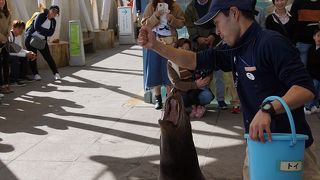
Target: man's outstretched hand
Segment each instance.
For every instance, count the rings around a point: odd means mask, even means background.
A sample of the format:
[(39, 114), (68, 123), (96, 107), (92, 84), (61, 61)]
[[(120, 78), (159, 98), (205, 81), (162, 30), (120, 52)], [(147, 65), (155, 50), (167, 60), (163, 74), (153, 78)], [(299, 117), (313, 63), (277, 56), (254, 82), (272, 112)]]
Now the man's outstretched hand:
[(142, 26), (140, 30), (140, 32), (138, 38), (138, 44), (144, 48), (149, 48), (149, 49), (153, 48), (154, 44), (156, 41), (156, 39), (153, 32), (152, 32), (151, 28), (150, 28), (146, 26)]

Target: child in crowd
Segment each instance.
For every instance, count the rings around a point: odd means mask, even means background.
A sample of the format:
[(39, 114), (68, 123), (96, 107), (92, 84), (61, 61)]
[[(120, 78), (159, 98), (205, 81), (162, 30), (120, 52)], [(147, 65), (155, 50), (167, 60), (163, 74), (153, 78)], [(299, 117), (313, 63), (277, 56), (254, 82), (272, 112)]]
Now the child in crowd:
[[(203, 117), (206, 110), (205, 106), (209, 104), (215, 98), (210, 89), (209, 85), (212, 79), (212, 72), (201, 71), (197, 72), (192, 72), (186, 69), (179, 67), (171, 62), (169, 60), (168, 66), (168, 70), (169, 78), (173, 85), (173, 87), (181, 92), (183, 97), (185, 107), (192, 108), (190, 115), (193, 119), (194, 117), (199, 118)], [(177, 48), (188, 50), (191, 50), (191, 41), (183, 38), (178, 40), (175, 46)]]
[(319, 71), (320, 65), (320, 27), (317, 27), (313, 35), (313, 38), (315, 42), (315, 45), (310, 48), (308, 54), (307, 69), (313, 79), (314, 84), (316, 89), (318, 93), (317, 97), (312, 101), (306, 104), (305, 107), (305, 114), (309, 115), (310, 114), (317, 112), (317, 113), (320, 112), (319, 103), (320, 97), (319, 99), (320, 91), (320, 69)]
[(10, 43), (14, 43), (19, 46), (21, 47), (21, 48), (20, 52), (10, 52), (10, 57), (9, 57), (11, 65), (11, 70), (10, 75), (12, 80), (11, 81), (11, 85), (16, 86), (24, 86), (25, 84), (21, 82), (20, 82), (19, 78), (24, 79), (26, 78), (28, 63), (27, 59), (30, 60), (35, 60), (36, 58), (36, 54), (31, 51), (28, 51), (22, 48), (22, 38), (21, 36), (25, 29), (25, 23), (19, 20), (15, 20), (14, 22), (13, 20), (12, 28), (9, 34), (9, 41)]

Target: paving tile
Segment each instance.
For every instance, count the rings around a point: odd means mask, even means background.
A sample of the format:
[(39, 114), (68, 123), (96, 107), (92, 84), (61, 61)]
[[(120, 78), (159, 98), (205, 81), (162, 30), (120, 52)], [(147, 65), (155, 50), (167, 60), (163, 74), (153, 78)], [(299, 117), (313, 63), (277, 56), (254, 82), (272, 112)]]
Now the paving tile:
[(47, 137), (44, 141), (46, 143), (50, 143), (76, 144), (92, 144), (98, 140), (102, 135), (102, 133), (98, 132), (94, 132), (92, 131), (74, 128), (70, 128), (66, 131), (64, 130), (60, 130), (58, 131), (54, 134)]
[(20, 179), (27, 180), (56, 180), (56, 179), (60, 174), (62, 172), (72, 164), (68, 162), (59, 162), (37, 161), (15, 161), (10, 163), (7, 167), (3, 168), (0, 169), (1, 179), (10, 180), (16, 180)]
[[(18, 132), (16, 133), (12, 133), (8, 134), (4, 133), (0, 133), (0, 138), (1, 136), (2, 141), (0, 141), (0, 143), (16, 144), (21, 143), (26, 143), (35, 144), (40, 142), (49, 136), (47, 135), (49, 134), (44, 135), (30, 134), (31, 133), (22, 132)], [(35, 127), (42, 130), (45, 132), (47, 131), (47, 129), (40, 127)], [(52, 133), (54, 132), (53, 130)], [(14, 128), (13, 126), (12, 128)], [(16, 126), (15, 128), (17, 128)]]
[(92, 161), (91, 159), (95, 157), (100, 157), (101, 161), (121, 163), (130, 162), (139, 163), (141, 160), (141, 158), (147, 150), (148, 146), (150, 145), (139, 145), (141, 146), (133, 145), (117, 145), (119, 144), (112, 145), (110, 144), (106, 145), (98, 143), (94, 143), (96, 144), (90, 146), (81, 156), (77, 161), (80, 162), (88, 162)]
[[(242, 177), (242, 169), (245, 152), (245, 146), (241, 145), (243, 146), (234, 146), (210, 149), (206, 163), (206, 164), (203, 168), (205, 175), (213, 179), (241, 179)], [(210, 159), (213, 158), (215, 159)]]
[(3, 161), (10, 161), (15, 159), (25, 153), (31, 148), (36, 144), (25, 143), (19, 142), (21, 143), (9, 144), (2, 144), (2, 142), (0, 142), (0, 160)]
[(0, 169), (3, 168), (4, 168), (12, 161), (0, 160), (0, 161)]
[(140, 131), (140, 132), (142, 135), (135, 134), (137, 133), (120, 132), (117, 130), (111, 130), (102, 135), (102, 136), (98, 141), (99, 143), (104, 144), (128, 145), (136, 145), (141, 146), (139, 145), (157, 144), (159, 141), (159, 136), (160, 138), (159, 132), (155, 131)]
[(90, 144), (71, 144), (67, 143), (65, 144), (49, 143), (43, 142), (34, 147), (27, 152), (21, 156), (17, 158), (17, 160), (38, 161), (65, 161), (70, 162), (74, 161), (80, 157), (80, 155), (90, 147)]
[[(91, 163), (79, 162), (75, 163), (70, 167), (58, 178), (59, 180), (72, 179), (77, 176), (77, 180), (86, 180), (90, 179), (105, 180), (122, 180), (143, 179), (150, 180), (157, 179), (158, 175), (158, 166), (153, 164), (128, 163), (122, 163), (106, 162), (101, 158), (96, 157), (98, 162)], [(99, 160), (103, 160), (103, 163), (100, 163)]]
[[(77, 180), (94, 180), (92, 179), (99, 180), (117, 180), (116, 175), (113, 171), (115, 169), (110, 169), (104, 164), (96, 162), (73, 162), (71, 166), (64, 170), (56, 179), (59, 180), (64, 180), (75, 179), (75, 176)], [(126, 166), (119, 164), (118, 167), (125, 168)]]

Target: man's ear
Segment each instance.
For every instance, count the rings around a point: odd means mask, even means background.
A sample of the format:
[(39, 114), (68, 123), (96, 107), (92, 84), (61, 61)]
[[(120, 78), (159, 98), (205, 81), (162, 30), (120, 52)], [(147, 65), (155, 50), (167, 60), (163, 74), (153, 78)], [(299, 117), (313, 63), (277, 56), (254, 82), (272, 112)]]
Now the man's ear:
[(240, 12), (240, 11), (237, 7), (233, 6), (231, 8), (230, 6), (229, 12), (229, 16), (231, 16), (237, 20), (238, 21), (239, 20)]

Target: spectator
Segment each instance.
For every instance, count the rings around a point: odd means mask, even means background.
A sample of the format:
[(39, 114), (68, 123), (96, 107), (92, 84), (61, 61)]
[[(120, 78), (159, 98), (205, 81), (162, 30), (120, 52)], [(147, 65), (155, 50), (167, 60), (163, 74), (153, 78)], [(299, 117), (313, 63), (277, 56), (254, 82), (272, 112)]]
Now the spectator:
[(313, 80), (314, 85), (317, 92), (318, 93), (316, 98), (306, 104), (305, 109), (305, 114), (309, 115), (316, 112), (320, 112), (319, 106), (319, 102), (320, 98), (319, 99), (320, 91), (320, 70), (319, 72), (320, 64), (320, 27), (317, 27), (314, 33), (313, 38), (315, 42), (315, 46), (314, 44), (309, 50), (308, 54), (307, 69)]
[(1, 92), (0, 97), (2, 97), (4, 93), (5, 94), (11, 93), (14, 92), (10, 89), (9, 82), (9, 67), (8, 56), (9, 56), (8, 52), (6, 48), (6, 44), (8, 40), (8, 37), (11, 26), (11, 15), (9, 9), (8, 11), (7, 1), (5, 0), (0, 0), (0, 50), (0, 80)]
[[(209, 21), (202, 25), (198, 26), (194, 24), (197, 20), (204, 16), (207, 12), (212, 0), (192, 0), (188, 5), (185, 12), (186, 26), (189, 34), (189, 38), (193, 43), (197, 51), (205, 50), (206, 49), (211, 48), (220, 41), (219, 37), (215, 33), (215, 27), (213, 21)], [(223, 76), (223, 71), (217, 69), (214, 74), (216, 89), (216, 94), (219, 108), (223, 109), (227, 109), (227, 105), (225, 102), (224, 94), (225, 90), (225, 86)]]
[[(206, 75), (206, 71), (199, 72), (201, 73), (193, 74), (195, 73), (184, 68), (179, 67), (173, 63), (169, 61), (168, 66), (168, 72), (170, 80), (172, 83), (174, 88), (178, 90), (182, 93), (183, 98), (185, 107), (189, 108), (191, 105), (191, 110), (190, 117), (192, 118), (196, 117), (197, 118), (202, 118), (206, 110), (205, 106), (209, 104), (215, 98), (211, 91), (208, 85), (204, 85), (205, 79), (212, 79), (212, 71)], [(178, 40), (175, 47), (180, 49), (184, 49), (189, 51), (192, 49), (191, 42), (187, 39), (182, 38)]]
[(266, 27), (265, 22), (266, 20), (264, 10), (263, 10), (256, 6), (257, 2), (257, 0), (252, 0), (252, 5), (254, 10), (255, 9), (256, 12), (255, 19), (262, 28), (265, 28)]
[(275, 9), (272, 14), (268, 15), (266, 21), (266, 28), (272, 30), (276, 31), (287, 37), (287, 38), (293, 42), (294, 38), (294, 32), (295, 22), (291, 15), (289, 11), (286, 10), (286, 7), (288, 0), (272, 0), (273, 3), (275, 7)]
[[(235, 114), (239, 114), (241, 113), (240, 106), (240, 102), (237, 91), (236, 90), (233, 79), (234, 79), (233, 76), (232, 72), (228, 72), (224, 74), (227, 76), (226, 86), (226, 94), (230, 95), (231, 97), (230, 103), (232, 107), (231, 112), (231, 113)], [(227, 82), (229, 80), (231, 80), (231, 82)]]
[[(53, 5), (47, 11), (47, 9), (43, 12), (39, 14), (33, 22), (26, 30), (26, 38), (25, 43), (27, 50), (31, 51), (37, 54), (37, 51), (39, 51), (47, 62), (49, 66), (53, 73), (54, 77), (55, 80), (59, 80), (61, 79), (59, 74), (54, 60), (49, 50), (49, 45), (48, 47), (47, 39), (48, 37), (53, 35), (55, 30), (56, 24), (56, 22), (55, 17), (59, 15), (59, 7), (55, 5)], [(37, 66), (37, 60), (33, 60), (35, 61), (29, 61), (30, 66), (35, 80), (39, 81), (41, 80), (41, 76), (39, 74)], [(36, 36), (41, 39), (41, 40), (46, 41), (44, 49), (38, 49), (32, 46), (31, 43), (32, 38)]]
[[(150, 27), (158, 40), (167, 45), (173, 45), (177, 40), (177, 33), (176, 29), (182, 28), (184, 25), (184, 14), (181, 8), (175, 1), (171, 0), (152, 0), (147, 6), (144, 13), (141, 23), (146, 26)], [(167, 95), (171, 90), (171, 84), (168, 78), (167, 67), (167, 60), (154, 51), (152, 50), (147, 50), (146, 55), (146, 69), (147, 67), (146, 81), (145, 83), (147, 88), (154, 89), (155, 91), (155, 99), (156, 97), (155, 109), (162, 109), (163, 103), (162, 105), (161, 88), (162, 84), (167, 87)], [(163, 4), (158, 3), (166, 3), (167, 7)]]
[[(36, 54), (31, 51), (28, 51), (22, 48), (19, 52), (14, 53), (10, 52), (11, 72), (11, 79), (12, 77), (11, 85), (14, 86), (25, 86), (25, 84), (19, 81), (19, 77), (24, 77), (26, 76), (27, 66), (27, 59), (32, 60), (36, 59)], [(13, 20), (12, 28), (9, 34), (9, 40), (10, 42), (20, 46), (21, 48), (22, 46), (22, 39), (21, 35), (25, 29), (25, 23), (21, 21), (17, 20), (15, 20), (14, 22)], [(20, 73), (23, 72), (23, 74)]]
[(320, 1), (318, 0), (294, 0), (290, 11), (296, 23), (295, 22), (294, 33), (294, 40), (296, 43), (296, 47), (299, 49), (300, 53), (300, 57), (303, 63), (306, 65), (308, 51), (314, 42), (312, 36), (315, 29), (315, 25), (314, 27), (313, 24), (317, 24), (320, 20)]

